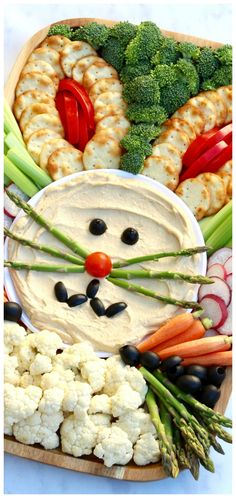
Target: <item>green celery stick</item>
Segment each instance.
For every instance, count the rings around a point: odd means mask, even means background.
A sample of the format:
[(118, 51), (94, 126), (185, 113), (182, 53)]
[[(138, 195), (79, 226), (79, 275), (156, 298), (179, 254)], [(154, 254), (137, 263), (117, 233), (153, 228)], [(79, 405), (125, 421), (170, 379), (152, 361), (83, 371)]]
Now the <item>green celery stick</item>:
[(15, 183), (22, 191), (23, 192), (30, 197), (33, 197), (39, 190), (34, 183), (11, 162), (7, 156), (4, 156), (4, 171), (8, 178), (9, 177), (11, 181)]
[(50, 184), (52, 180), (40, 167), (35, 164), (31, 157), (27, 153), (23, 153), (20, 149), (13, 148), (8, 151), (7, 156), (17, 168), (30, 178), (34, 182), (41, 187), (44, 187)]

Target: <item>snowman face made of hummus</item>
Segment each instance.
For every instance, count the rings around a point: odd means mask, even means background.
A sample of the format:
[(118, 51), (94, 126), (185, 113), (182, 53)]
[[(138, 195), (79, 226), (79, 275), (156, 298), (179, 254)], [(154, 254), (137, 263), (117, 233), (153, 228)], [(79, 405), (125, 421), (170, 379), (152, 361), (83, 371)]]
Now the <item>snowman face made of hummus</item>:
[[(161, 252), (177, 251), (199, 245), (199, 236), (193, 219), (179, 201), (175, 201), (176, 196), (160, 186), (131, 175), (121, 176), (107, 170), (98, 170), (74, 175), (70, 178), (51, 184), (44, 191), (33, 208), (60, 230), (76, 241), (92, 255), (98, 252), (105, 254), (112, 265), (116, 262)], [(157, 329), (161, 323), (180, 311), (179, 307), (163, 302), (116, 285), (108, 278), (98, 277), (89, 268), (82, 273), (71, 273), (41, 272), (29, 270), (11, 271), (11, 279), (20, 302), (32, 325), (38, 329), (44, 329), (57, 332), (68, 345), (85, 340), (89, 341), (97, 351), (117, 352), (121, 345), (140, 342), (143, 337)], [(202, 271), (205, 255), (197, 254), (190, 257), (169, 257), (154, 261), (145, 261), (122, 267), (122, 270), (174, 271), (192, 275), (198, 274)], [(181, 300), (191, 301), (196, 298), (196, 285), (183, 281), (136, 278), (130, 282), (159, 294)], [(15, 221), (12, 231), (23, 238), (59, 249), (64, 252), (74, 254), (45, 229), (40, 226), (24, 213)], [(9, 239), (8, 246), (8, 259), (30, 263), (37, 263), (71, 265), (66, 261), (23, 245)], [(55, 287), (60, 280), (65, 286), (69, 299), (76, 295), (82, 295), (86, 298), (80, 303), (69, 306), (68, 302), (59, 302), (55, 294)], [(93, 299), (106, 310), (113, 305), (111, 316), (98, 312)], [(120, 309), (115, 310), (118, 302)], [(93, 290), (91, 295), (87, 289)]]

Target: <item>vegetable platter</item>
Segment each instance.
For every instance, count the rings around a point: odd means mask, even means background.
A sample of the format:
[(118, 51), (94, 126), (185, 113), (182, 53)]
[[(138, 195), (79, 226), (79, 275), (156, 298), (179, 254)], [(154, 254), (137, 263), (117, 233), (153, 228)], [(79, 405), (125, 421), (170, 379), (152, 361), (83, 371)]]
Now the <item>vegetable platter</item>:
[[(206, 277), (204, 277), (197, 275), (198, 280), (194, 282), (201, 283), (200, 296), (201, 301), (207, 304), (207, 313), (206, 315), (208, 318), (200, 320), (197, 315), (199, 307), (196, 302), (195, 310), (196, 316), (193, 312), (191, 318), (187, 317), (187, 320), (192, 320), (191, 324), (199, 328), (198, 332), (193, 331), (193, 335), (192, 339), (198, 339), (199, 365), (202, 365), (202, 369), (204, 369), (204, 358), (202, 361), (200, 357), (209, 351), (212, 355), (216, 354), (220, 358), (225, 355), (228, 357), (233, 354), (229, 350), (231, 347), (231, 338), (227, 337), (231, 325), (227, 326), (227, 317), (230, 312), (229, 310), (231, 293), (229, 290), (231, 283), (232, 274), (229, 268), (232, 260), (229, 256), (223, 263), (220, 259), (214, 259), (214, 251), (222, 247), (222, 224), (220, 230), (220, 223), (226, 222), (224, 236), (226, 240), (224, 245), (230, 244), (231, 234), (230, 236), (232, 214), (230, 201), (232, 194), (230, 190), (230, 183), (231, 171), (224, 171), (220, 177), (213, 173), (217, 171), (222, 164), (218, 162), (218, 154), (222, 154), (225, 162), (230, 162), (232, 155), (232, 149), (230, 149), (232, 142), (232, 128), (230, 122), (231, 121), (229, 108), (222, 119), (219, 126), (221, 129), (216, 128), (214, 134), (209, 134), (209, 130), (216, 125), (216, 119), (211, 127), (212, 122), (211, 120), (212, 116), (208, 113), (213, 109), (214, 114), (214, 109), (211, 104), (208, 103), (206, 107), (204, 92), (202, 94), (202, 105), (206, 110), (207, 116), (205, 128), (203, 130), (203, 122), (202, 124), (201, 133), (202, 133), (201, 137), (196, 138), (195, 134), (195, 141), (187, 151), (186, 144), (184, 142), (187, 132), (191, 132), (191, 126), (186, 128), (180, 137), (180, 146), (185, 148), (182, 152), (184, 168), (179, 179), (179, 175), (174, 184), (169, 183), (167, 178), (164, 189), (170, 188), (170, 190), (175, 190), (179, 181), (188, 181), (188, 180), (197, 182), (194, 186), (201, 185), (201, 191), (199, 198), (194, 199), (194, 201), (197, 206), (193, 205), (189, 206), (198, 221), (204, 218), (200, 224), (202, 232), (203, 233), (206, 245), (212, 246), (214, 250), (212, 250), (212, 265), (208, 267), (208, 272)], [(12, 454), (44, 463), (77, 471), (118, 479), (137, 481), (149, 481), (162, 479), (166, 477), (166, 468), (165, 471), (163, 465), (167, 467), (171, 465), (172, 477), (176, 477), (177, 473), (173, 467), (173, 462), (171, 463), (165, 460), (162, 460), (163, 466), (160, 462), (156, 463), (143, 464), (133, 463), (133, 460), (125, 465), (111, 465), (113, 464), (105, 465), (99, 459), (94, 456), (89, 455), (89, 456), (82, 455), (77, 458), (66, 453), (61, 451), (60, 447), (56, 449), (44, 449), (38, 444), (31, 444), (33, 445), (23, 444), (11, 436), (6, 435), (5, 438), (5, 451)], [(11, 219), (13, 219), (17, 213), (19, 207), (27, 209), (25, 201), (26, 201), (40, 190), (48, 185), (50, 190), (52, 180), (58, 180), (62, 171), (61, 166), (65, 158), (62, 155), (60, 165), (58, 160), (50, 163), (49, 154), (49, 150), (44, 158), (40, 158), (40, 166), (42, 167), (41, 162), (43, 159), (43, 163), (46, 168), (40, 169), (39, 166), (39, 157), (36, 152), (36, 149), (32, 149), (31, 154), (33, 158), (27, 157), (27, 154), (24, 148), (22, 151), (22, 146), (17, 151), (15, 147), (16, 143), (14, 138), (14, 134), (9, 133), (9, 128), (7, 131), (6, 146), (9, 150), (10, 154), (8, 152), (5, 161), (5, 170), (6, 174), (16, 186), (6, 180), (7, 186), (5, 194), (5, 212), (6, 218), (5, 223), (6, 229), (4, 234), (10, 237), (8, 228), (11, 226)], [(49, 124), (55, 123), (56, 128), (51, 128), (56, 130), (59, 133), (55, 135), (56, 139), (60, 141), (60, 147), (65, 148), (67, 153), (69, 152), (72, 154), (71, 158), (77, 165), (77, 171), (81, 169), (80, 164), (82, 162), (81, 155), (85, 148), (85, 153), (83, 157), (84, 164), (86, 164), (86, 169), (92, 169), (95, 163), (91, 162), (90, 155), (91, 157), (91, 150), (86, 155), (86, 144), (93, 136), (95, 124), (93, 120), (94, 118), (85, 95), (83, 93), (83, 89), (79, 85), (75, 85), (69, 76), (71, 71), (70, 64), (71, 64), (70, 55), (66, 54), (63, 67), (66, 74), (70, 78), (65, 79), (61, 79), (59, 86), (59, 91), (56, 98), (56, 106), (65, 129), (66, 129), (66, 138), (69, 143), (75, 145), (72, 153), (71, 147), (68, 152), (68, 143), (64, 139), (64, 135), (57, 120), (57, 114), (48, 118), (43, 118), (43, 122), (45, 127)], [(30, 55), (45, 39), (47, 37), (50, 26), (47, 26), (34, 35), (26, 44), (19, 55), (9, 77), (5, 90), (5, 97), (10, 109), (14, 108), (16, 114), (20, 108), (20, 103), (17, 109), (14, 103), (15, 99), (15, 91), (17, 91), (20, 96), (22, 90), (21, 85), (27, 84), (27, 80), (22, 72), (26, 64), (28, 65), (26, 72), (35, 71), (37, 67), (41, 69), (41, 71), (49, 71), (49, 65), (45, 62), (40, 61), (35, 63), (34, 60), (28, 61)], [(174, 401), (174, 405), (170, 407), (167, 402), (162, 399), (165, 392), (165, 385), (168, 389), (168, 380), (164, 381), (162, 377), (164, 375), (159, 371), (155, 376), (146, 370), (146, 368), (152, 371), (151, 367), (149, 368), (145, 363), (140, 360), (142, 366), (140, 370), (146, 380), (151, 386), (146, 397), (146, 402), (153, 422), (156, 428), (160, 426), (155, 416), (157, 405), (153, 404), (154, 398), (154, 391), (157, 395), (158, 388), (162, 385), (161, 389), (158, 393), (161, 403), (161, 421), (164, 425), (164, 418), (166, 422), (168, 426), (168, 409), (172, 416), (176, 418), (175, 408), (177, 407), (181, 410), (180, 404)], [(149, 344), (149, 349), (151, 349), (159, 355), (164, 366), (165, 359), (169, 357), (166, 352), (170, 350), (172, 353), (172, 359), (177, 357), (179, 351), (179, 356), (183, 355), (184, 360), (182, 365), (190, 365), (183, 368), (191, 368), (194, 363), (191, 358), (193, 355), (191, 349), (190, 343), (185, 343), (183, 338), (182, 343), (170, 336), (164, 334), (165, 340), (161, 344), (161, 348), (157, 347), (154, 339), (155, 333), (151, 337), (151, 341), (154, 341), (151, 348), (149, 339), (143, 341), (140, 346), (137, 346), (135, 353), (140, 359), (143, 354), (143, 359), (144, 358), (148, 348), (147, 343)], [(130, 273), (122, 271), (122, 267), (127, 265), (122, 265), (122, 261), (118, 261), (116, 265), (113, 265), (113, 270), (111, 271), (112, 267), (110, 260), (105, 261), (100, 261), (100, 267), (96, 266), (97, 274), (94, 269), (94, 261), (90, 261), (88, 257), (95, 255), (96, 253), (88, 255), (82, 247), (77, 245), (77, 254), (85, 258), (86, 256), (85, 268), (89, 274), (99, 278), (105, 277), (109, 275), (110, 281), (119, 287), (116, 278), (122, 276), (127, 279), (132, 278), (132, 271), (131, 269)], [(221, 394), (219, 400), (211, 406), (214, 407), (214, 411), (219, 413), (216, 417), (215, 421), (220, 423), (221, 415), (222, 413), (222, 420), (224, 420), (223, 415), (227, 406), (228, 401), (230, 397), (232, 384), (231, 367), (228, 366), (224, 375), (225, 377), (221, 389)], [(215, 42), (185, 35), (184, 34), (166, 31), (162, 31), (163, 35), (172, 38), (178, 42), (189, 42), (201, 47), (212, 47), (213, 49), (217, 49), (221, 47), (220, 43)], [(144, 161), (145, 156), (150, 156), (145, 162), (144, 170), (141, 171), (133, 170), (129, 172), (133, 173), (142, 172), (144, 175), (149, 176), (155, 180), (159, 181), (159, 177), (153, 176), (153, 165), (151, 157), (154, 158), (154, 164), (155, 162), (155, 157), (151, 149), (150, 148), (150, 144), (147, 145), (144, 139), (145, 144), (142, 152), (139, 151), (136, 158), (139, 164)], [(37, 118), (33, 113), (33, 118), (24, 111), (23, 116), (20, 121), (20, 125), (25, 141), (30, 140), (31, 133), (34, 133), (37, 128)], [(64, 20), (57, 23), (54, 26), (58, 24), (64, 24), (74, 28), (84, 26), (92, 22), (97, 22), (108, 27), (114, 26), (118, 23), (112, 21), (89, 18), (81, 19), (74, 19)], [(117, 107), (118, 105), (122, 106), (125, 105), (120, 96), (119, 92), (120, 92), (119, 83), (115, 82), (115, 88), (117, 88), (116, 97), (116, 102), (111, 104), (109, 101), (101, 101), (97, 109), (95, 109), (95, 118), (96, 124), (105, 119), (103, 115), (103, 108), (109, 105), (113, 105)], [(126, 133), (128, 128), (126, 123), (121, 120), (117, 122), (117, 127), (121, 126), (121, 128), (115, 128), (113, 133), (118, 134), (119, 140), (123, 137), (122, 146), (129, 151), (122, 157), (127, 156), (127, 162), (130, 158), (129, 154), (134, 152), (131, 146), (129, 150), (130, 145), (137, 145), (136, 138), (132, 143), (133, 138), (131, 136), (131, 143), (124, 138), (124, 134), (120, 133), (122, 128), (124, 128)], [(219, 327), (219, 332), (223, 335), (216, 338), (212, 337), (202, 339), (204, 327), (207, 329), (209, 327), (204, 320), (212, 319), (210, 324), (214, 323), (214, 319), (215, 309), (217, 309), (219, 316), (215, 323), (215, 328)], [(185, 410), (183, 413), (189, 422), (189, 430), (192, 428), (191, 423), (196, 423), (196, 430), (200, 430), (200, 433), (203, 438), (204, 443), (209, 444), (204, 439), (206, 435), (205, 428), (203, 431), (203, 427), (207, 428), (208, 418), (204, 419), (205, 426), (199, 426), (198, 419), (194, 419), (195, 413), (199, 419), (201, 414), (197, 413), (197, 409), (194, 402), (195, 411), (193, 410), (193, 416), (188, 414)], [(137, 231), (129, 228), (122, 233), (122, 242), (128, 245), (132, 245), (137, 242), (139, 235)], [(79, 121), (80, 125), (84, 125), (83, 116), (87, 115), (87, 126), (80, 128), (86, 130), (81, 134), (78, 142), (78, 133), (77, 127), (78, 123), (73, 116), (77, 111), (77, 106), (75, 106), (75, 98), (79, 100), (80, 108), (84, 111), (80, 114)], [(91, 59), (95, 59), (95, 65), (98, 64), (98, 68), (105, 71), (105, 78), (110, 78), (114, 76), (113, 80), (116, 79), (115, 75), (117, 74), (114, 68), (112, 68), (113, 73), (108, 76), (107, 69), (104, 68), (104, 61), (101, 59), (97, 61), (98, 57), (95, 51), (89, 54), (84, 54)], [(127, 283), (125, 280), (121, 280), (122, 284), (119, 286), (129, 290), (132, 289), (132, 284), (134, 290), (146, 296), (155, 297), (154, 292), (147, 293), (147, 289), (131, 283)], [(126, 303), (122, 302), (110, 305), (106, 311), (106, 317), (112, 317), (116, 312), (123, 313), (127, 305)], [(65, 301), (63, 295), (66, 294), (69, 307), (70, 305), (66, 289), (62, 282), (58, 282), (57, 287), (55, 285), (55, 292), (58, 301)], [(215, 289), (215, 293), (213, 292), (208, 294), (205, 288), (210, 281), (208, 280), (213, 276), (220, 284), (221, 291), (220, 296), (217, 296), (217, 281), (213, 286)], [(186, 280), (191, 282), (191, 277), (185, 275), (178, 273), (165, 272), (160, 278), (181, 279)], [(103, 221), (103, 225), (90, 224), (90, 232), (95, 235), (99, 235), (105, 232), (107, 228)], [(209, 174), (203, 172), (207, 170), (204, 170), (199, 169), (199, 156), (200, 158), (200, 165), (204, 164), (208, 166), (211, 160), (212, 169), (210, 170), (215, 178), (212, 187), (212, 177), (204, 177), (204, 173), (205, 175)], [(200, 446), (200, 450), (198, 447), (200, 461), (208, 470), (212, 471), (211, 462), (207, 460), (205, 460)], [(186, 201), (187, 195), (183, 186), (179, 184), (176, 192), (182, 200), (180, 200), (180, 204), (184, 201)], [(226, 193), (227, 190), (227, 196), (225, 193), (224, 200), (218, 201), (218, 193), (222, 191), (222, 186), (225, 181), (227, 185)], [(90, 291), (94, 292), (94, 286), (99, 285), (96, 280), (89, 283), (93, 284), (93, 290), (91, 287), (88, 292), (89, 285), (87, 288), (87, 296), (91, 299), (90, 303), (92, 308), (91, 301), (95, 301), (94, 296), (89, 294)], [(51, 72), (48, 76), (44, 76), (44, 84), (48, 83), (49, 77), (51, 73), (51, 79), (58, 83), (58, 73), (56, 76), (55, 72)], [(81, 75), (82, 67), (78, 66), (75, 73), (73, 73), (73, 78), (76, 74), (76, 81), (81, 83)], [(12, 268), (19, 269), (23, 268), (22, 264), (18, 264), (10, 261), (4, 265)], [(185, 305), (185, 308), (190, 308), (194, 309), (194, 304), (192, 301), (182, 301), (177, 302)], [(113, 159), (116, 155), (120, 157), (120, 153), (116, 151), (113, 155), (110, 168), (114, 167), (120, 167), (114, 162), (118, 159)], [(94, 73), (88, 70), (87, 81), (88, 82), (94, 81)], [(58, 230), (57, 233), (59, 240), (69, 242), (67, 238)], [(17, 188), (22, 185), (24, 194), (20, 199), (16, 194), (18, 194)], [(27, 119), (32, 118), (31, 121), (35, 120), (36, 126), (33, 122), (33, 128), (27, 128)], [(122, 359), (129, 365), (135, 365), (135, 363), (129, 363), (124, 360), (125, 356), (122, 356), (126, 354), (122, 348), (120, 348), (120, 352)], [(19, 313), (16, 307), (11, 309), (11, 305), (10, 304), (8, 313)], [(39, 216), (38, 215), (37, 222), (40, 221), (41, 226), (45, 226), (45, 219), (43, 222), (43, 217)], [(98, 316), (105, 313), (105, 311), (101, 313), (101, 309), (94, 308), (94, 311)], [(181, 116), (175, 115), (173, 123), (181, 121), (182, 114)], [(165, 133), (168, 133), (168, 121), (165, 122), (166, 128), (161, 132), (165, 137)], [(219, 360), (219, 366), (220, 365), (230, 365), (231, 360), (227, 360), (229, 363), (220, 363), (224, 360)], [(69, 111), (67, 115), (63, 115), (65, 108), (65, 102)], [(83, 295), (82, 299), (87, 300), (86, 295), (78, 294), (80, 301)], [(151, 271), (146, 273), (148, 278), (154, 278)], [(163, 143), (159, 141), (153, 145), (158, 148)], [(44, 252), (52, 253), (52, 249), (49, 246)], [(203, 200), (205, 193), (208, 198), (208, 203), (206, 207), (206, 201)], [(213, 434), (212, 438), (213, 442), (212, 445), (217, 447), (217, 443), (216, 443)], [(47, 112), (43, 106), (45, 104), (41, 104), (41, 112)], [(197, 175), (201, 176), (200, 180), (193, 178), (191, 177)], [(20, 163), (24, 164), (24, 169), (20, 170), (19, 162)], [(72, 262), (73, 262), (71, 255), (67, 255), (67, 259)], [(169, 447), (165, 440), (163, 438), (165, 449)], [(196, 474), (199, 474), (197, 469), (195, 474), (191, 469), (193, 475), (197, 480)], [(91, 99), (97, 100), (97, 96), (91, 95)], [(73, 126), (69, 126), (69, 118), (72, 120)], [(57, 271), (71, 271), (69, 270), (63, 270), (61, 266)], [(128, 101), (130, 97), (129, 93), (130, 88), (126, 96)], [(144, 274), (139, 271), (139, 276), (144, 278)], [(163, 172), (165, 169), (165, 158), (163, 162)], [(169, 299), (169, 304), (177, 304), (176, 300), (171, 303)], [(214, 335), (210, 330), (206, 335)], [(114, 138), (111, 138), (111, 145), (114, 144)], [(188, 174), (187, 165), (190, 169), (190, 177)], [(69, 173), (65, 174), (65, 176), (74, 172), (69, 169)], [(209, 203), (210, 195), (214, 202)], [(7, 301), (7, 297), (4, 293), (4, 302)], [(50, 82), (49, 89), (54, 92)], [(31, 217), (32, 211), (26, 211)], [(45, 272), (50, 266), (45, 265)], [(225, 98), (225, 91), (228, 97), (226, 90), (222, 90)], [(111, 111), (111, 122), (113, 125), (113, 119)], [(31, 178), (30, 176), (33, 166), (33, 175)], [(175, 256), (176, 254), (172, 252), (169, 256)], [(85, 271), (80, 267), (78, 272)], [(174, 169), (172, 172), (172, 181), (174, 176)], [(182, 320), (186, 320), (186, 312)], [(206, 143), (212, 148), (207, 149)], [(196, 252), (202, 252), (198, 247)], [(185, 254), (188, 256), (195, 254), (190, 252), (190, 254)], [(226, 427), (231, 427), (227, 424), (229, 422), (227, 419)], [(189, 146), (191, 142), (188, 139), (187, 143)], [(116, 415), (112, 411), (112, 416), (116, 417)], [(216, 97), (213, 91), (213, 97), (215, 100)], [(209, 411), (210, 415), (212, 416), (213, 411)], [(196, 105), (196, 102), (192, 102), (193, 106)], [(100, 133), (105, 133), (101, 128)], [(122, 169), (129, 171), (124, 166)], [(170, 391), (176, 395), (175, 391), (171, 391), (171, 386)], [(35, 112), (31, 105), (31, 111)], [(196, 111), (196, 117), (200, 114)], [(21, 140), (21, 136), (18, 136), (18, 140)], [(50, 157), (57, 152), (55, 150)], [(219, 97), (216, 98), (217, 102), (219, 102)], [(92, 220), (101, 222), (103, 220)], [(188, 377), (190, 376), (184, 375), (181, 377)], [(192, 402), (192, 398), (190, 399), (190, 406)], [(93, 61), (91, 60), (90, 61), (91, 67)], [(27, 174), (32, 180), (34, 181), (29, 180)], [(81, 262), (77, 264), (77, 269), (80, 263), (81, 266)], [(130, 107), (132, 107), (132, 97)], [(25, 269), (30, 269), (26, 265)], [(163, 385), (159, 382), (163, 380)], [(126, 164), (124, 159), (123, 166)], [(90, 67), (87, 60), (87, 66)], [(124, 106), (122, 110), (127, 109)], [(132, 112), (131, 111), (130, 118), (132, 122), (131, 116)], [(202, 154), (204, 155), (202, 163)], [(214, 159), (217, 155), (217, 161)], [(202, 181), (205, 181), (204, 187)], [(133, 275), (135, 278), (135, 269)], [(219, 450), (220, 444), (217, 451), (222, 452)], [(210, 315), (212, 310), (212, 316), (207, 316)], [(41, 51), (45, 49), (37, 49)], [(160, 129), (158, 129), (158, 133), (160, 133)], [(174, 141), (175, 139), (175, 131), (174, 133)], [(145, 259), (141, 259), (141, 261), (145, 261)], [(161, 328), (165, 329), (165, 325)], [(219, 344), (223, 344), (223, 346), (219, 346)], [(185, 397), (181, 398), (185, 401)], [(154, 418), (152, 418), (152, 414), (154, 414)], [(22, 431), (20, 427), (18, 431)], [(174, 111), (170, 113), (168, 114), (173, 114)], [(51, 138), (54, 138), (53, 133)], [(83, 371), (83, 366), (80, 370)], [(99, 452), (96, 453), (99, 457)], [(20, 77), (22, 80), (18, 81)], [(47, 105), (51, 103), (48, 101)], [(52, 113), (53, 115), (53, 109), (51, 109)], [(49, 171), (50, 176), (47, 175)], [(198, 205), (200, 202), (200, 209)], [(133, 263), (131, 261), (128, 265)], [(193, 306), (186, 306), (192, 304)], [(167, 330), (168, 328), (168, 321), (167, 323)], [(153, 139), (154, 135), (150, 138)], [(97, 157), (93, 160), (96, 161)], [(18, 166), (19, 170), (15, 167)], [(41, 353), (40, 349), (37, 350)], [(203, 137), (203, 131), (205, 134)], [(8, 171), (10, 175), (7, 175)], [(24, 245), (30, 245), (29, 243)], [(71, 248), (73, 246), (67, 246)], [(97, 289), (96, 291), (94, 295), (96, 295)], [(71, 296), (72, 299), (75, 296)], [(73, 302), (71, 306), (74, 306)], [(137, 359), (136, 366), (138, 363)], [(117, 304), (119, 305), (117, 309)], [(181, 321), (181, 316), (179, 320)], [(196, 338), (194, 335), (196, 333)], [(178, 429), (176, 431), (178, 434)], [(178, 121), (179, 116), (180, 120)], [(106, 59), (105, 54), (104, 57)], [(156, 88), (154, 88), (155, 92)], [(230, 94), (230, 90), (228, 90)], [(109, 158), (111, 158), (110, 154)], [(41, 246), (40, 250), (42, 250)], [(222, 330), (220, 330), (221, 326)], [(167, 418), (165, 418), (167, 414)], [(178, 423), (177, 426), (179, 428)]]

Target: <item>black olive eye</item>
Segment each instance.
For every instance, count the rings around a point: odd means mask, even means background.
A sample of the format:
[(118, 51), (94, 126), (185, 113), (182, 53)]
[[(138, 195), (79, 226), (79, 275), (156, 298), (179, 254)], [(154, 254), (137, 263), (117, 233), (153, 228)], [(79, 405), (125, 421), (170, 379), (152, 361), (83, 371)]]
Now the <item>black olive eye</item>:
[(131, 227), (125, 229), (121, 236), (121, 238), (122, 242), (128, 245), (132, 245), (136, 244), (139, 239), (139, 235), (137, 230)]
[(94, 235), (101, 235), (107, 230), (107, 226), (105, 222), (101, 219), (93, 219), (90, 223), (89, 228), (90, 232)]

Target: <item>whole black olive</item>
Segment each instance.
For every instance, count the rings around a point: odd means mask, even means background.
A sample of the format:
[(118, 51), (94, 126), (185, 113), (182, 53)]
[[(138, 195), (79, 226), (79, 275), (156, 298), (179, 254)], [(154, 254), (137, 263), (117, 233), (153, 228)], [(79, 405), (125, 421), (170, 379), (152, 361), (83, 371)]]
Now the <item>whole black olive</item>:
[(199, 365), (190, 365), (185, 368), (185, 373), (191, 375), (193, 375), (197, 377), (203, 382), (205, 382), (207, 377), (207, 368), (203, 366)]
[(128, 245), (133, 245), (138, 242), (139, 236), (138, 231), (134, 228), (130, 227), (126, 229), (125, 229), (122, 234), (121, 237), (122, 242)]
[(216, 387), (220, 387), (226, 375), (226, 371), (225, 367), (221, 366), (212, 366), (214, 367), (209, 367), (207, 373), (207, 381), (211, 384), (215, 385)]
[(141, 365), (151, 371), (155, 370), (159, 366), (160, 362), (160, 357), (155, 352), (151, 351), (147, 351), (140, 354), (140, 361)]
[(175, 356), (171, 356), (167, 358), (161, 362), (161, 366), (160, 367), (162, 371), (165, 371), (180, 364), (182, 362), (182, 358), (176, 355)]
[(18, 322), (21, 318), (22, 313), (22, 309), (20, 305), (18, 303), (9, 301), (4, 303), (4, 320), (12, 321), (14, 322)]
[(199, 401), (207, 406), (211, 408), (213, 408), (220, 397), (220, 390), (217, 389), (217, 387), (211, 384), (207, 384), (209, 385), (204, 386), (201, 391), (198, 397)]
[(140, 360), (140, 353), (136, 347), (132, 345), (123, 345), (119, 350), (121, 358), (125, 364), (132, 366), (136, 366), (139, 364)]
[(91, 299), (90, 301), (90, 305), (97, 316), (100, 316), (98, 317), (105, 315), (105, 307), (101, 300), (95, 297), (96, 298)]
[(96, 235), (96, 236), (101, 235), (107, 230), (107, 226), (105, 222), (101, 219), (96, 218), (98, 219), (94, 219), (90, 222), (89, 229), (91, 234)]
[(95, 297), (97, 293), (99, 288), (100, 282), (98, 279), (94, 279), (92, 280), (91, 280), (87, 287), (86, 292), (88, 298), (93, 298)]
[(202, 386), (201, 380), (197, 377), (193, 375), (184, 375), (186, 374), (182, 375), (176, 380), (176, 385), (181, 389), (187, 393), (190, 394), (192, 394), (200, 390)]
[(67, 302), (68, 298), (68, 295), (67, 290), (63, 282), (60, 281), (55, 284), (54, 289), (55, 295), (56, 297), (59, 302)]
[(86, 302), (88, 298), (87, 297), (85, 294), (75, 294), (71, 296), (70, 297), (67, 301), (68, 306), (70, 307), (74, 307), (82, 304)]
[(171, 382), (175, 381), (177, 378), (184, 374), (184, 367), (181, 365), (177, 365), (173, 367), (172, 367), (165, 371), (166, 374), (168, 378)]
[(110, 305), (106, 310), (106, 316), (110, 318), (116, 315), (125, 309), (126, 309), (127, 305), (125, 302), (118, 302)]

